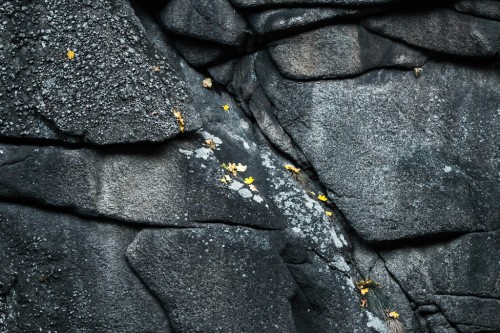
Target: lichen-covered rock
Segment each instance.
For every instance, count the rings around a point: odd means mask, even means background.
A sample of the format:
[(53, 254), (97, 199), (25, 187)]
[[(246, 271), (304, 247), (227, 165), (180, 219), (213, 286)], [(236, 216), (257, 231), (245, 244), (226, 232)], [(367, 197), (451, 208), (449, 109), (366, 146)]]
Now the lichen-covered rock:
[(180, 80), (169, 64), (170, 59), (163, 57), (147, 39), (128, 1), (110, 0), (88, 5), (83, 2), (65, 1), (52, 1), (26, 4), (21, 1), (4, 1), (0, 6), (0, 33), (3, 37), (0, 52), (0, 95), (3, 103), (0, 109), (0, 135), (4, 137), (53, 139), (68, 141), (82, 141), (100, 144), (146, 141), (161, 141), (179, 135), (179, 128), (172, 112), (174, 108), (182, 111), (188, 121), (187, 131), (200, 128), (200, 120), (188, 103), (189, 97), (184, 82)]
[(58, 212), (49, 212), (17, 205), (0, 203), (0, 332), (152, 332), (170, 332), (168, 319), (161, 305), (142, 283), (126, 263), (125, 250), (137, 233), (135, 229), (116, 224), (103, 223), (98, 220), (85, 220)]
[(284, 76), (293, 79), (316, 79), (337, 78), (353, 76), (375, 68), (388, 67), (413, 68), (422, 65), (426, 59), (425, 55), (404, 45), (374, 34), (357, 25), (349, 24), (340, 24), (326, 27), (307, 32), (269, 44), (268, 49), (272, 58)]
[(243, 8), (270, 7), (283, 7), (295, 5), (296, 6), (309, 6), (313, 5), (334, 6), (358, 6), (379, 5), (383, 5), (401, 2), (404, 3), (408, 3), (416, 0), (230, 0), (234, 5)]
[(459, 13), (451, 9), (427, 8), (418, 8), (367, 18), (360, 23), (371, 30), (384, 36), (390, 37), (421, 48), (439, 53), (457, 56), (476, 57), (494, 57), (500, 50), (500, 37), (498, 33), (500, 26), (500, 22), (493, 21)]

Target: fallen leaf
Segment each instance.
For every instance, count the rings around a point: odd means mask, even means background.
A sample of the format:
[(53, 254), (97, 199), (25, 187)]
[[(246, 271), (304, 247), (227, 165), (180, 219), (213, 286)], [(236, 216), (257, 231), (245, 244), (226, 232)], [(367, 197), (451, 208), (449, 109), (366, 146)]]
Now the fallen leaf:
[(253, 192), (258, 192), (258, 190), (255, 185), (249, 185), (249, 189)]
[(75, 56), (75, 52), (73, 50), (69, 50), (68, 49), (67, 54), (68, 59), (73, 60)]
[(209, 149), (214, 150), (218, 147), (217, 146), (215, 142), (211, 139), (207, 139), (206, 138), (205, 143), (208, 147)]
[(160, 72), (160, 66), (154, 66), (152, 67), (154, 72)]
[(173, 113), (178, 123), (181, 133), (183, 133), (185, 129), (185, 125), (184, 120), (182, 117), (181, 112), (176, 110), (177, 109), (173, 109)]
[(284, 168), (294, 173), (299, 173), (300, 171), (300, 169), (288, 164), (288, 165), (283, 166), (286, 167)]
[(330, 211), (326, 211), (325, 214), (329, 217), (331, 217), (333, 214), (334, 213)]
[(226, 104), (222, 106), (223, 110), (227, 112), (228, 110), (229, 112), (230, 106), (227, 104)]
[(321, 194), (320, 193), (317, 197), (317, 199), (321, 201), (326, 202), (328, 199), (325, 195)]
[(366, 308), (367, 306), (368, 301), (367, 300), (366, 298), (362, 298), (361, 301), (361, 302), (360, 306)]
[(361, 295), (364, 295), (368, 293), (369, 292), (369, 288), (364, 288), (360, 289), (360, 291)]
[(394, 311), (391, 312), (387, 315), (391, 318), (398, 319), (400, 315), (399, 314), (398, 312)]
[(220, 179), (220, 183), (221, 182), (225, 184), (227, 184), (228, 183), (226, 179), (224, 177)]
[(254, 178), (250, 176), (250, 177), (244, 179), (244, 183), (250, 185), (248, 184), (252, 184), (254, 182)]
[(228, 175), (225, 175), (224, 177), (228, 182), (232, 182), (232, 178)]
[(413, 69), (413, 71), (416, 77), (419, 77), (422, 73), (423, 69), (421, 68), (416, 67), (416, 68)]
[(228, 163), (227, 167), (226, 165), (226, 170), (227, 170), (233, 174), (235, 177), (237, 174), (237, 168), (235, 163)]
[(238, 163), (237, 167), (236, 165), (236, 170), (239, 172), (245, 172), (247, 170), (247, 166), (245, 165), (240, 164), (242, 163)]
[(208, 88), (208, 89), (212, 88), (212, 82), (211, 78), (205, 78), (202, 82), (202, 84), (204, 88)]

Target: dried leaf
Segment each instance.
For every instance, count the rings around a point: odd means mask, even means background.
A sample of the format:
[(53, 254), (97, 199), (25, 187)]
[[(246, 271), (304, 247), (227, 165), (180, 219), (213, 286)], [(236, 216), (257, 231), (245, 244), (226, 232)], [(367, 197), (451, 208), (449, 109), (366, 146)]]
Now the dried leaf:
[(325, 214), (329, 217), (331, 217), (333, 214), (334, 213), (330, 211), (326, 211)]
[(223, 175), (225, 176), (221, 178), (220, 181), (221, 182), (225, 184), (228, 184), (232, 182), (232, 178), (228, 175)]
[(152, 68), (154, 72), (160, 72), (160, 66), (153, 66)]
[(253, 192), (258, 192), (258, 190), (255, 185), (249, 185), (249, 189)]
[(283, 166), (286, 167), (284, 168), (294, 173), (299, 173), (300, 171), (300, 169), (288, 164), (288, 165)]
[(221, 182), (225, 184), (227, 184), (228, 183), (226, 179), (224, 177), (220, 179), (220, 183)]
[(208, 89), (212, 88), (212, 82), (211, 78), (205, 78), (202, 82), (203, 87)]
[(414, 73), (416, 77), (419, 77), (422, 73), (423, 69), (421, 68), (415, 67), (413, 70)]
[(360, 306), (366, 308), (367, 306), (368, 301), (367, 300), (366, 298), (362, 298), (361, 301), (361, 302)]
[(242, 163), (238, 163), (237, 167), (236, 165), (236, 170), (239, 172), (245, 172), (247, 170), (247, 166), (245, 165), (240, 164)]
[(364, 288), (360, 289), (360, 291), (361, 295), (364, 295), (368, 293), (369, 292), (369, 288)]
[(244, 183), (248, 185), (253, 183), (254, 182), (254, 178), (250, 176), (250, 177), (244, 179)]
[(217, 146), (215, 142), (211, 139), (207, 139), (206, 138), (205, 143), (208, 147), (209, 149), (214, 150), (218, 147)]
[(229, 163), (226, 168), (226, 170), (227, 170), (233, 174), (235, 177), (237, 174), (237, 168), (235, 163)]
[(67, 54), (68, 59), (73, 60), (75, 56), (75, 52), (73, 50), (69, 50), (68, 49)]
[(181, 112), (176, 110), (177, 109), (173, 109), (173, 113), (178, 123), (181, 133), (183, 133), (185, 129), (185, 123), (183, 118), (182, 117)]
[(317, 199), (321, 201), (326, 202), (328, 199), (325, 195), (321, 194), (320, 193), (317, 197)]
[(227, 104), (226, 104), (222, 106), (223, 110), (227, 112), (228, 111), (230, 110), (230, 106)]

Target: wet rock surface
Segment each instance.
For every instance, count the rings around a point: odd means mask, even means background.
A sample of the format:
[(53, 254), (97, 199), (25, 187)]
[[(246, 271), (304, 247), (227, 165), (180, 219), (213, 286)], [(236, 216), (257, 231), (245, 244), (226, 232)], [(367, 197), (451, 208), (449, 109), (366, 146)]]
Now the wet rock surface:
[(145, 1), (109, 0), (100, 3), (52, 0), (41, 3), (11, 0), (0, 3), (0, 130), (0, 332), (192, 332), (402, 333), (464, 333), (499, 332), (499, 284), (499, 139), (498, 1), (282, 0)]

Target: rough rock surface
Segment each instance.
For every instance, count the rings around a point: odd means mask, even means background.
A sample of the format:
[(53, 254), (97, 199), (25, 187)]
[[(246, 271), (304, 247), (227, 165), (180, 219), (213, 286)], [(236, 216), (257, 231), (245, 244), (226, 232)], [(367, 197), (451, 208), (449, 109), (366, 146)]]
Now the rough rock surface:
[(413, 7), (413, 10), (407, 10), (400, 12), (385, 14), (362, 21), (362, 25), (375, 32), (385, 36), (397, 39), (414, 46), (435, 52), (458, 56), (477, 57), (492, 57), (500, 53), (500, 37), (498, 33), (500, 26), (500, 22), (480, 18), (459, 13), (450, 9), (428, 8), (421, 9)]
[(294, 79), (318, 79), (337, 78), (353, 76), (375, 68), (389, 67), (413, 68), (422, 66), (426, 59), (425, 55), (404, 45), (374, 34), (357, 25), (347, 24), (342, 24), (321, 28), (307, 32), (269, 44), (269, 54), (277, 65), (281, 73), (286, 77)]
[[(0, 50), (1, 68), (0, 95), (2, 99), (0, 133), (5, 137), (56, 139), (68, 141), (85, 141), (100, 144), (146, 141), (161, 141), (178, 135), (179, 129), (172, 113), (173, 108), (181, 110), (189, 120), (187, 130), (200, 128), (200, 120), (186, 102), (189, 98), (185, 85), (171, 68), (168, 59), (162, 56), (150, 43), (127, 1), (103, 1), (90, 5), (81, 2), (53, 1), (23, 5), (21, 1), (5, 1), (1, 5), (2, 20), (0, 24), (0, 34), (4, 36)], [(74, 51), (74, 59), (68, 59), (67, 51)], [(34, 14), (43, 12), (48, 15)]]
[(1, 203), (0, 208), (0, 286), (0, 332), (98, 332), (170, 332), (168, 319), (162, 307), (128, 266), (125, 257), (126, 248), (132, 242), (138, 231), (132, 228), (117, 224), (102, 223), (97, 220), (85, 220), (58, 212), (49, 212), (17, 205)]
[(243, 43), (246, 33), (246, 22), (243, 16), (237, 13), (228, 1), (224, 0), (219, 1), (203, 0), (192, 0), (187, 2), (179, 0), (171, 0), (162, 11), (161, 16), (161, 22), (168, 30), (180, 35), (237, 47)]
[(131, 1), (127, 0), (86, 1), (50, 0), (43, 2), (9, 0), (0, 3), (0, 119), (0, 333), (21, 332), (168, 332), (427, 333), (500, 333), (499, 225), (499, 74), (498, 1), (294, 0)]

